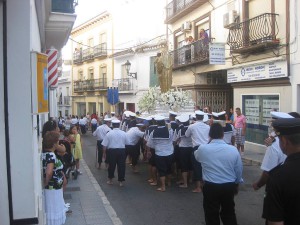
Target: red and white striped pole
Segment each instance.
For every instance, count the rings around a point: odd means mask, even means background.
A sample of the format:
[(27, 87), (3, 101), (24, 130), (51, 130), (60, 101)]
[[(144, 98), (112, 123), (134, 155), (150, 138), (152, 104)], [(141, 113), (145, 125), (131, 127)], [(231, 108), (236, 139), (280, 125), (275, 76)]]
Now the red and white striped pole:
[(58, 77), (58, 51), (55, 49), (49, 49), (45, 51), (48, 56), (48, 77), (49, 97), (49, 116), (53, 118), (57, 118), (58, 113), (57, 106), (57, 97)]
[(55, 49), (48, 49), (46, 52), (46, 53), (48, 56), (48, 86), (50, 89), (54, 89), (58, 87), (58, 51)]

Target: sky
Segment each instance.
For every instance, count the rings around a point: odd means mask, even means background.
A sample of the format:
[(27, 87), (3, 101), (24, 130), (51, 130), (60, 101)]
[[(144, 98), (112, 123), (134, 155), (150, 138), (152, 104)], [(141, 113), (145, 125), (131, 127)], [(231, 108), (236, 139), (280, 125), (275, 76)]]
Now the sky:
[[(165, 32), (164, 21), (164, 7), (167, 1), (163, 0), (78, 0), (78, 4), (75, 8), (75, 12), (77, 16), (75, 23), (73, 27), (77, 27), (83, 23), (105, 11), (109, 11), (114, 15), (119, 15), (114, 21), (119, 24), (118, 29), (119, 33), (124, 34), (131, 36), (131, 41), (135, 43), (139, 40), (142, 42), (150, 40), (155, 35), (157, 36), (162, 34)], [(64, 58), (69, 58), (72, 54), (70, 48), (70, 42), (69, 40), (67, 46), (64, 47), (63, 52)], [(117, 44), (116, 41), (116, 47), (124, 47), (121, 43)], [(153, 36), (150, 37), (149, 38), (148, 34)]]
[(75, 27), (92, 18), (104, 11), (107, 10), (109, 10), (111, 6), (113, 1), (121, 1), (119, 0), (78, 0), (78, 4), (75, 8), (75, 12), (77, 15), (77, 16), (74, 27)]

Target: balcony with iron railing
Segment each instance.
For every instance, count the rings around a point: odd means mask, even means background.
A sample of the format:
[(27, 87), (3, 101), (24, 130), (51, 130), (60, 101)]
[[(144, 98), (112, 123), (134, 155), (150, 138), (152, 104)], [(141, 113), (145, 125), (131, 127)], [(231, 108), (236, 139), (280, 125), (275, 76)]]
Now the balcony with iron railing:
[(74, 64), (78, 64), (82, 63), (86, 61), (92, 60), (96, 58), (105, 57), (107, 56), (107, 43), (103, 43), (83, 50), (76, 50), (73, 54), (73, 62)]
[(80, 92), (96, 91), (105, 90), (107, 89), (107, 79), (105, 78), (101, 78), (97, 79), (81, 80), (78, 80), (74, 81), (74, 91), (75, 93)]
[(276, 18), (279, 14), (269, 13), (265, 13), (248, 20), (247, 20), (236, 25), (230, 28), (229, 29), (229, 33), (227, 43), (230, 47), (231, 53), (243, 54), (248, 53), (255, 51), (259, 51), (263, 50), (267, 48), (273, 48), (278, 46), (280, 42), (277, 36), (279, 29)]
[(209, 0), (173, 0), (173, 1), (169, 3), (166, 7), (166, 18), (165, 22), (168, 24), (172, 23), (176, 21), (194, 10), (200, 6), (207, 2), (209, 2)]
[(197, 64), (203, 64), (208, 63), (209, 59), (209, 42), (211, 41), (205, 40), (199, 40), (189, 44), (181, 47), (175, 50), (170, 53), (173, 59), (173, 69), (179, 69), (185, 67), (186, 67)]
[(75, 13), (75, 6), (78, 5), (78, 0), (52, 0), (52, 12), (66, 13), (70, 13), (71, 14)]
[(82, 51), (82, 59), (83, 61), (87, 61), (92, 59), (94, 58), (94, 54), (92, 53), (94, 53), (93, 48), (88, 48), (83, 50)]
[(107, 43), (101, 43), (103, 44), (96, 45), (93, 50), (94, 54), (95, 59), (96, 57), (100, 57), (107, 56)]
[(120, 79), (114, 79), (113, 82), (114, 86), (117, 87), (118, 87), (119, 92), (132, 92), (136, 90), (136, 81), (138, 81), (134, 78), (124, 78)]

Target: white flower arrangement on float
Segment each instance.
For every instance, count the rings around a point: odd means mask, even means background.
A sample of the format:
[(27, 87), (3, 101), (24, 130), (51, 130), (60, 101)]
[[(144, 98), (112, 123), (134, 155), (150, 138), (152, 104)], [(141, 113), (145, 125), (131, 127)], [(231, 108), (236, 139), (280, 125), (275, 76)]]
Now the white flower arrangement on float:
[(156, 107), (157, 102), (159, 97), (160, 92), (158, 88), (156, 86), (154, 87), (150, 87), (148, 91), (142, 95), (138, 102), (138, 105), (140, 112), (146, 112), (151, 113)]
[(179, 111), (180, 109), (184, 109), (186, 105), (187, 106), (193, 104), (194, 104), (191, 97), (191, 92), (189, 91), (184, 91), (181, 89), (176, 89), (178, 88), (174, 89), (171, 89), (167, 92), (166, 93), (162, 93), (159, 99), (158, 100), (160, 105), (162, 106), (166, 106), (171, 110), (175, 111)]

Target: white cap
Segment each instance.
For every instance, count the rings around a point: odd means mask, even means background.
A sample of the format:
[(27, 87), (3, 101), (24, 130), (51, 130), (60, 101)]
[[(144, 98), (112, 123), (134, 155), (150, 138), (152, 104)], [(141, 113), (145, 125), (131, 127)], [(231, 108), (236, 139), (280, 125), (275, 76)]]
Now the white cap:
[(115, 114), (115, 112), (111, 112), (111, 114)]
[(196, 118), (196, 114), (194, 113), (193, 113), (190, 115), (191, 119), (192, 119)]
[(115, 123), (120, 123), (121, 121), (117, 119), (115, 119), (110, 122), (117, 124)]
[(130, 111), (124, 111), (123, 115), (124, 113), (126, 117), (129, 117), (130, 113), (133, 113)]
[(153, 116), (149, 116), (145, 118), (145, 120), (150, 121), (154, 118)]
[(143, 123), (139, 123), (135, 125), (138, 127), (144, 126), (144, 124)]
[(223, 112), (215, 113), (217, 112), (212, 112), (212, 116), (217, 117), (224, 115), (226, 112), (227, 111), (221, 111)]
[(209, 120), (208, 115), (209, 114), (205, 114), (203, 118), (203, 122), (207, 122)]
[(165, 120), (165, 117), (160, 115), (156, 115), (155, 117), (154, 115), (154, 120), (158, 121)]
[(184, 114), (180, 116), (179, 116), (178, 120), (182, 123), (189, 121), (189, 115), (188, 114)]
[(109, 122), (111, 122), (112, 119), (110, 118), (105, 118), (104, 121)]
[(204, 113), (203, 111), (198, 110), (196, 111), (195, 112), (196, 115), (200, 115), (201, 116), (202, 115), (203, 116), (207, 114), (208, 113)]
[(277, 119), (286, 118), (295, 118), (287, 113), (281, 112), (271, 111), (270, 113), (272, 117)]
[(178, 114), (178, 113), (173, 111), (169, 111), (169, 114), (172, 115), (177, 116)]
[(129, 116), (133, 117), (136, 117), (136, 114), (132, 112), (131, 113), (130, 111)]

